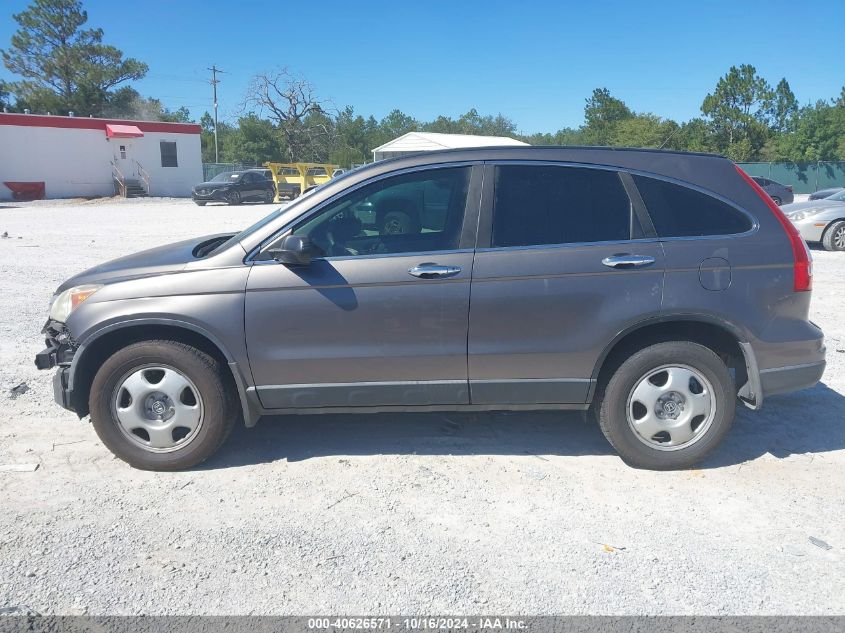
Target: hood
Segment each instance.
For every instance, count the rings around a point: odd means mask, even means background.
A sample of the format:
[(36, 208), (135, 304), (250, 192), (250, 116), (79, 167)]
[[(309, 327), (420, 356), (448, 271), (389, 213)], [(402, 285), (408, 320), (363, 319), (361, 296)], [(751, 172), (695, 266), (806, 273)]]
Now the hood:
[(225, 187), (235, 183), (234, 181), (230, 182), (226, 181), (217, 181), (213, 182), (211, 181), (207, 181), (198, 184), (194, 186), (194, 189), (205, 188), (209, 189)]
[(186, 264), (197, 259), (195, 252), (206, 250), (222, 243), (234, 234), (226, 233), (190, 239), (149, 249), (111, 260), (82, 272), (65, 281), (55, 292), (60, 292), (71, 287), (91, 283), (107, 283), (143, 277), (177, 272), (185, 268)]
[(841, 187), (833, 187), (831, 188), (823, 189), (812, 193), (811, 195), (815, 197), (815, 199), (822, 199), (824, 198), (842, 191), (845, 188)]
[(795, 212), (810, 209), (831, 208), (836, 207), (841, 205), (845, 205), (845, 202), (833, 201), (825, 199), (816, 200), (789, 204), (780, 207), (784, 214), (788, 215)]

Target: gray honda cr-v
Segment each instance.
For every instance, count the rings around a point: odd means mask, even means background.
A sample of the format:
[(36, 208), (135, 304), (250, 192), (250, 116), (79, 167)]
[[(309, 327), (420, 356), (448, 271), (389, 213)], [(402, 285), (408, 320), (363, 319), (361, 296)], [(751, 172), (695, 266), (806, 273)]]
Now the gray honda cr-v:
[(81, 416), (89, 414), (100, 439), (118, 456), (138, 468), (169, 470), (192, 467), (216, 452), (240, 417), (250, 427), (264, 414), (444, 410), (592, 409), (607, 439), (630, 465), (659, 469), (686, 467), (704, 458), (730, 430), (737, 400), (756, 410), (768, 395), (813, 386), (825, 367), (823, 334), (808, 318), (812, 270), (809, 252), (795, 229), (761, 188), (729, 160), (715, 155), (594, 148), (523, 147), (435, 152), (381, 162), (343, 175), (236, 235), (208, 236), (161, 247), (105, 263), (69, 279), (56, 290), (45, 330), (48, 347), (35, 358), (39, 368), (59, 367), (53, 383), (57, 402)]

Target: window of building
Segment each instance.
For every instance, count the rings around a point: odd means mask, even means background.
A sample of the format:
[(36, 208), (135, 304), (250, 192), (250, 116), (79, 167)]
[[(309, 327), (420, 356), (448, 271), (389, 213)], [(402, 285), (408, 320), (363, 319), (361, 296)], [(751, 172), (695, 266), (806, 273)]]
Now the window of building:
[(161, 167), (178, 167), (177, 152), (177, 146), (176, 142), (160, 141), (161, 163)]

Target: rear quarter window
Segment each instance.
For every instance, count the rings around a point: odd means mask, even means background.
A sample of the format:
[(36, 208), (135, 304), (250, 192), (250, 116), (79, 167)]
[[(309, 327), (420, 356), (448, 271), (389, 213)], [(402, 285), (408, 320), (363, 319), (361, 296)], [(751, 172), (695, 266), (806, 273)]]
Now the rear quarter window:
[(732, 206), (712, 196), (681, 185), (649, 177), (634, 175), (633, 178), (640, 193), (659, 237), (693, 237), (740, 234), (750, 230), (753, 226), (749, 217)]

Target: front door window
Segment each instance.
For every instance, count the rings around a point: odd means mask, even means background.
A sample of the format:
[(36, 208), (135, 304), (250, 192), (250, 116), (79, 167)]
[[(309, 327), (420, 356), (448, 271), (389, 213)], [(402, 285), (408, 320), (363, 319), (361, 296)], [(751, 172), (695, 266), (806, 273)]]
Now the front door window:
[(318, 256), (327, 257), (410, 253), (455, 250), (458, 246), (465, 209), (470, 169), (466, 167), (436, 169), (411, 173), (384, 179), (365, 186), (328, 205), (324, 210), (294, 229), (293, 234), (309, 236), (316, 248)]

